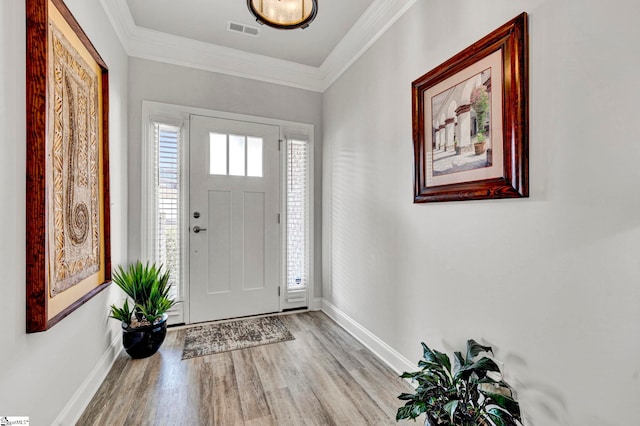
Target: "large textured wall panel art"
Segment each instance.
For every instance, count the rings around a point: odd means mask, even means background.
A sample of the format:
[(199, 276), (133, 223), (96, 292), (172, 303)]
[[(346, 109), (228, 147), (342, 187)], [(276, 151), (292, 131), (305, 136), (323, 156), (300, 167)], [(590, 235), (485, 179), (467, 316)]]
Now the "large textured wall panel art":
[(49, 215), (53, 223), (54, 234), (49, 246), (50, 262), (54, 269), (49, 294), (53, 297), (98, 271), (100, 248), (99, 181), (98, 108), (98, 77), (78, 54), (73, 50), (64, 36), (55, 25), (51, 23), (49, 74), (52, 78), (49, 116), (54, 121), (50, 127), (53, 159), (47, 172), (52, 174), (51, 197), (53, 201)]
[(27, 195), (26, 199), (27, 215), (27, 280), (26, 285), (27, 307), (26, 332), (44, 331), (56, 324), (110, 284), (111, 275), (110, 236), (108, 129), (108, 70), (104, 61), (62, 0), (26, 0), (27, 22)]

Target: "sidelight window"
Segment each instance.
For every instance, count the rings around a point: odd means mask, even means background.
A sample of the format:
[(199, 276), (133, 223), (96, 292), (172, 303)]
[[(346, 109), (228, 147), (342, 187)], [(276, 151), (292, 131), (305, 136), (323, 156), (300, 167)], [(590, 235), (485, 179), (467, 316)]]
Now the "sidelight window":
[(309, 244), (310, 220), (309, 197), (310, 193), (309, 182), (309, 163), (308, 142), (299, 140), (288, 140), (287, 165), (287, 286), (288, 290), (299, 290), (307, 288), (309, 283), (309, 258), (310, 248)]
[(153, 258), (157, 263), (161, 264), (171, 272), (171, 296), (179, 299), (179, 280), (181, 272), (180, 227), (181, 216), (180, 211), (181, 190), (180, 167), (180, 132), (180, 127), (164, 124), (154, 123), (155, 159), (154, 188), (153, 201), (154, 207)]

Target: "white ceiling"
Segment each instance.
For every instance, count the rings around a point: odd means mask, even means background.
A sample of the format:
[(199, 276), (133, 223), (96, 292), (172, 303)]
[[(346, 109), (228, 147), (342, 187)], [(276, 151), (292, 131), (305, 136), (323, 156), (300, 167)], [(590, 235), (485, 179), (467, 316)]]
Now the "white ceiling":
[[(317, 17), (308, 28), (288, 31), (274, 29), (257, 23), (247, 7), (245, 0), (126, 0), (134, 21), (137, 26), (217, 45), (286, 60), (318, 68), (337, 44), (371, 4), (373, 0), (319, 0), (319, 7)], [(231, 32), (226, 29), (228, 20), (260, 28), (259, 38), (244, 34)]]
[[(393, 23), (417, 0), (318, 0), (318, 15), (307, 29), (277, 30), (257, 23), (247, 8), (245, 0), (100, 0), (125, 49), (130, 56), (160, 61), (318, 91), (323, 91)], [(227, 31), (227, 20), (260, 28), (259, 38)]]

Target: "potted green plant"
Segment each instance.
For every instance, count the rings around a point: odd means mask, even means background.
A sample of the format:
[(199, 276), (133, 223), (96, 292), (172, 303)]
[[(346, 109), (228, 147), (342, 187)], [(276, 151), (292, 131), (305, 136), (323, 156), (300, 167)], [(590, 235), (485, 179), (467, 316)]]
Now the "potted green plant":
[(464, 426), (490, 425), (501, 426), (522, 426), (519, 404), (513, 397), (511, 388), (503, 379), (499, 368), (495, 361), (488, 357), (479, 355), (489, 353), (493, 356), (492, 347), (480, 345), (473, 339), (467, 341), (466, 354), (464, 358), (460, 352), (455, 352), (455, 364), (453, 369), (449, 357), (445, 354), (431, 349), (423, 342), (423, 359), (418, 362), (419, 371), (410, 373), (406, 372), (399, 376), (418, 384), (415, 393), (403, 393), (397, 397), (406, 403), (397, 410), (396, 420), (407, 419), (415, 419), (422, 414), (426, 414), (425, 425)]
[[(111, 318), (121, 321), (123, 333), (123, 345), (128, 354), (133, 358), (145, 358), (154, 354), (160, 347), (166, 335), (167, 321), (167, 311), (177, 303), (174, 299), (170, 298), (170, 271), (162, 271), (162, 266), (137, 261), (126, 268), (120, 266), (114, 271), (112, 281), (125, 292), (128, 297), (121, 307), (111, 306)], [(129, 304), (130, 299), (134, 304)]]

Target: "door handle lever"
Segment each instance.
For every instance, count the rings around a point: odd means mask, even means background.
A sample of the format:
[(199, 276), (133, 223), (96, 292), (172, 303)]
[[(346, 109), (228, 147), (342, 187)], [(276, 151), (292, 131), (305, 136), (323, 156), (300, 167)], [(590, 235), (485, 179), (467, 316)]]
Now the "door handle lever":
[(193, 232), (196, 233), (198, 233), (202, 231), (206, 231), (207, 230), (206, 228), (202, 228), (198, 226), (194, 226), (193, 228)]

